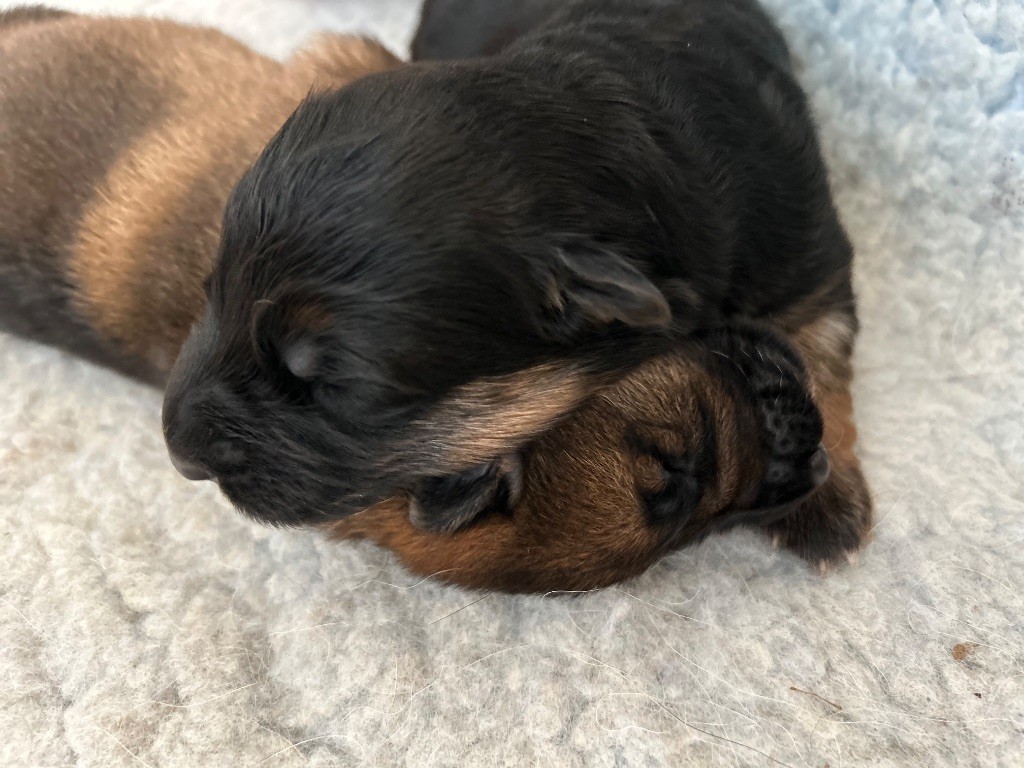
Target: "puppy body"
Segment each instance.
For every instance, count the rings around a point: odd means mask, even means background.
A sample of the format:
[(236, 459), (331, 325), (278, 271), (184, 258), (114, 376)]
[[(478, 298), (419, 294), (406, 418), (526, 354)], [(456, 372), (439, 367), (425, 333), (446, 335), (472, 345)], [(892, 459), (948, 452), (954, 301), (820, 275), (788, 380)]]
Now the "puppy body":
[(233, 184), (309, 89), (334, 87), (399, 63), (386, 49), (366, 39), (330, 35), (284, 64), (264, 57), (218, 31), (154, 20), (83, 17), (42, 7), (0, 12), (0, 329), (54, 344), (153, 383), (163, 382), (192, 324), (203, 314), (202, 282), (209, 273), (219, 236), (223, 207)]
[[(528, 430), (546, 434), (525, 452), (520, 497), (511, 512), (493, 512), (455, 536), (428, 534), (409, 523), (407, 496), (398, 495), (329, 528), (334, 536), (367, 537), (393, 549), (412, 570), (467, 586), (518, 591), (596, 588), (639, 573), (666, 552), (738, 523), (767, 526), (774, 536), (812, 560), (835, 561), (860, 544), (870, 520), (870, 507), (856, 461), (848, 392), (853, 332), (852, 302), (843, 303), (841, 281), (772, 319), (770, 331), (751, 341), (736, 331), (673, 345), (618, 383), (611, 380), (579, 390), (577, 379), (557, 363), (502, 381), (475, 381), (442, 405), (467, 451), (498, 451), (499, 445), (472, 446), (475, 440), (507, 440), (486, 428), (497, 406), (503, 422), (534, 419)], [(160, 22), (92, 19), (38, 9), (1, 15), (0, 130), (0, 323), (7, 328), (100, 361), (158, 384), (203, 305), (202, 282), (208, 271), (229, 186), (312, 83), (335, 84), (397, 63), (386, 51), (363, 39), (333, 38), (283, 64), (269, 61), (217, 33)], [(833, 475), (787, 516), (772, 501), (797, 501), (819, 481), (808, 462), (823, 434), (808, 387), (825, 413), (824, 440), (833, 451)], [(319, 328), (331, 318), (307, 303), (293, 319), (307, 328)], [(785, 487), (765, 482), (770, 466), (782, 457), (793, 470)], [(188, 51), (187, 62), (161, 54), (170, 47)], [(805, 362), (794, 361), (782, 337), (791, 339)], [(585, 399), (585, 407), (565, 421), (562, 417)], [(547, 404), (535, 396), (541, 390), (552, 396)]]
[[(599, 390), (695, 330), (739, 318), (770, 322), (829, 283), (852, 314), (851, 248), (834, 209), (809, 107), (793, 75), (785, 41), (753, 0), (575, 0), (518, 4), (484, 0), (436, 0), (428, 5), (416, 49), (423, 54), (477, 56), (457, 61), (423, 62), (302, 103), (231, 196), (204, 325), (187, 346), (164, 403), (170, 452), (218, 477), (236, 507), (274, 523), (315, 523), (344, 516), (403, 490), (421, 497), (425, 488), (449, 487), (437, 478), (466, 472), (468, 488)], [(240, 465), (217, 471), (225, 442), (254, 469), (245, 482), (234, 482)], [(293, 318), (311, 306), (327, 320), (314, 329)], [(490, 18), (480, 26), (451, 20)], [(491, 37), (462, 39), (478, 28)], [(510, 408), (532, 418), (507, 419)]]

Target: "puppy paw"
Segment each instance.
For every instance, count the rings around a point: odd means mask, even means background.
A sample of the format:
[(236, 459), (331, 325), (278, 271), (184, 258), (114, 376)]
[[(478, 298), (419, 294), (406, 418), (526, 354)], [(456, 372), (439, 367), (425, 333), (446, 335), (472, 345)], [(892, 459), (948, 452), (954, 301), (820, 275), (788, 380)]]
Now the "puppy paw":
[(824, 576), (843, 566), (857, 564), (859, 551), (870, 541), (873, 518), (873, 507), (869, 489), (859, 467), (846, 465), (834, 468), (829, 479), (791, 514), (765, 527), (774, 546), (787, 548), (808, 561), (817, 572)]

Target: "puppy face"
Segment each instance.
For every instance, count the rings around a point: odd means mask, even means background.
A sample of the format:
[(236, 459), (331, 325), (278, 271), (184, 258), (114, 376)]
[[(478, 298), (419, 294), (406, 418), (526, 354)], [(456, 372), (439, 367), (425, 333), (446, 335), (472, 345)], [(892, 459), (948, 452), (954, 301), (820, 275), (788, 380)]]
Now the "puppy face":
[[(165, 398), (165, 432), (171, 455), (188, 476), (215, 478), (238, 508), (263, 521), (285, 524), (314, 523), (350, 514), (439, 475), (470, 472), (516, 451), (648, 354), (675, 313), (667, 296), (617, 249), (616, 238), (653, 252), (656, 233), (641, 193), (632, 202), (600, 198), (607, 185), (589, 163), (567, 170), (566, 161), (611, 151), (602, 134), (590, 133), (585, 119), (554, 131), (556, 117), (533, 114), (534, 87), (518, 79), (462, 93), (468, 79), (441, 68), (371, 76), (337, 93), (312, 97), (297, 110), (237, 186), (227, 206), (219, 252), (209, 283), (205, 316), (184, 345)], [(484, 109), (496, 92), (525, 117), (551, 144), (551, 155), (533, 152), (527, 166), (508, 169), (510, 148), (530, 138), (517, 121), (461, 120), (470, 96)], [(542, 107), (563, 121), (573, 110), (541, 99)], [(638, 148), (634, 170), (650, 163)], [(644, 187), (640, 171), (631, 184)]]
[(711, 334), (646, 363), (616, 385), (600, 392), (569, 418), (536, 441), (524, 454), (521, 499), (511, 510), (500, 509), (451, 536), (426, 533), (409, 523), (408, 498), (399, 496), (327, 527), (333, 536), (370, 539), (390, 549), (414, 572), (468, 587), (520, 592), (597, 589), (639, 574), (670, 551), (735, 525), (764, 525), (781, 518), (828, 477), (828, 461), (820, 445), (823, 424), (812, 399), (799, 358), (784, 342), (754, 329)]

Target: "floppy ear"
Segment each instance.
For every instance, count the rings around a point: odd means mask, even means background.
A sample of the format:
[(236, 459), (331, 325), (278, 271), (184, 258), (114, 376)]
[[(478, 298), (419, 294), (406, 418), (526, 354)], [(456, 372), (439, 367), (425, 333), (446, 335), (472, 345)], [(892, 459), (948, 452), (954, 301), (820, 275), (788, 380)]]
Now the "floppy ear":
[(411, 496), (409, 507), (409, 519), (418, 529), (439, 534), (449, 534), (465, 528), (488, 511), (508, 511), (515, 507), (521, 498), (523, 485), (523, 468), (521, 458), (515, 454), (510, 454), (460, 474), (429, 478), (423, 481)]
[(644, 275), (624, 258), (610, 251), (601, 248), (572, 247), (557, 249), (547, 288), (546, 329), (551, 336), (567, 340), (586, 330), (602, 329), (617, 323), (634, 328), (658, 328), (668, 326), (672, 318), (669, 303), (661, 291)]

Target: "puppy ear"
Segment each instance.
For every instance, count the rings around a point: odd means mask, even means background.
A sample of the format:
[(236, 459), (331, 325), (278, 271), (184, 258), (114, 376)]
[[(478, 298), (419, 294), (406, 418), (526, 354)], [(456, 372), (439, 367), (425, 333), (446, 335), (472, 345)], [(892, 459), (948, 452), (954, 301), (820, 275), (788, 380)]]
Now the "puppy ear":
[(606, 328), (617, 323), (633, 328), (658, 328), (668, 326), (672, 318), (669, 303), (661, 291), (638, 269), (621, 256), (605, 249), (572, 247), (557, 249), (548, 286), (547, 305), (547, 330), (551, 335), (565, 340), (577, 337), (582, 331)]
[(517, 504), (522, 495), (523, 471), (521, 459), (516, 455), (509, 455), (459, 474), (428, 479), (421, 482), (409, 502), (409, 517), (414, 526), (425, 531), (438, 534), (451, 534), (468, 526), (487, 511), (508, 511)]

